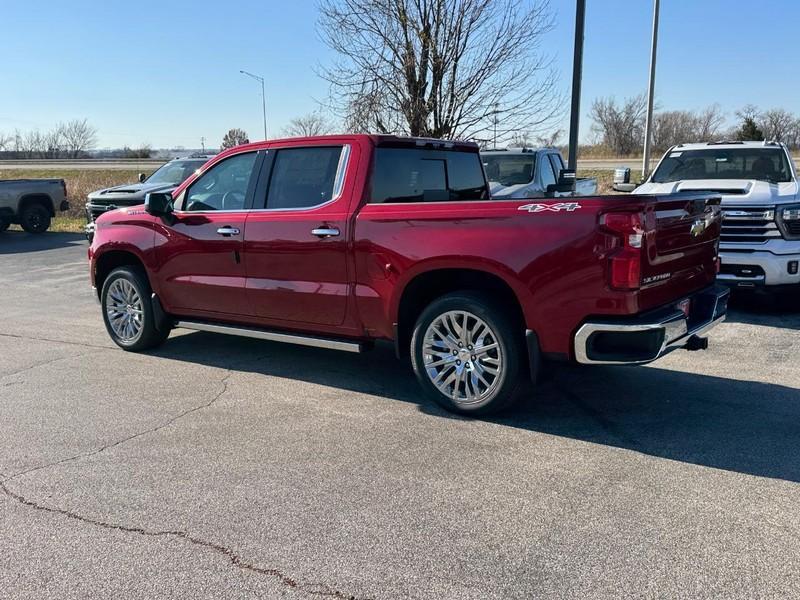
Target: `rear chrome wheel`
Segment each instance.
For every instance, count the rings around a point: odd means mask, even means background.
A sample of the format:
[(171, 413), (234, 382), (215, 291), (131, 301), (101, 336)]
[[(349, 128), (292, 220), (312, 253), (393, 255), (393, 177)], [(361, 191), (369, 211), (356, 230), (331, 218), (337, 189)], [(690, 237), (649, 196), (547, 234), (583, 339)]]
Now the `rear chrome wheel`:
[(463, 414), (479, 415), (497, 412), (512, 404), (519, 381), (520, 365), (525, 352), (521, 343), (522, 331), (507, 317), (508, 311), (485, 295), (477, 292), (455, 292), (441, 297), (431, 303), (422, 313), (417, 321), (411, 341), (412, 366), (422, 387), (431, 398), (449, 410)]
[(497, 335), (485, 321), (469, 311), (447, 311), (433, 320), (425, 332), (423, 346), (423, 361), (426, 373), (433, 385), (444, 395), (450, 397), (456, 404), (466, 407), (482, 404), (492, 393), (502, 379), (502, 371), (504, 367), (503, 355)]

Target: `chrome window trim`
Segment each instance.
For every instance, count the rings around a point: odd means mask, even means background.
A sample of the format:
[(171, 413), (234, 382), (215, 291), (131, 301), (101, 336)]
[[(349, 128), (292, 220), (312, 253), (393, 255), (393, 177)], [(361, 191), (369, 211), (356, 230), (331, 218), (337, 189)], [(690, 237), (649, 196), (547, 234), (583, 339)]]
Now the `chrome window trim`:
[[(319, 209), (335, 202), (339, 200), (343, 193), (344, 185), (350, 154), (350, 144), (341, 144), (340, 158), (337, 167), (337, 171), (334, 178), (333, 195), (331, 199), (322, 203), (308, 207), (294, 208), (268, 208), (252, 209), (248, 212), (264, 213), (262, 212), (305, 212)], [(298, 149), (328, 147), (338, 146), (340, 144), (332, 144), (328, 146), (321, 145), (299, 146), (288, 146), (284, 148), (275, 148), (276, 153), (282, 149)]]
[[(341, 144), (340, 155), (336, 173), (334, 178), (333, 195), (331, 199), (322, 203), (313, 206), (298, 208), (256, 208), (233, 210), (197, 211), (173, 210), (174, 213), (182, 215), (189, 214), (215, 214), (238, 213), (286, 212), (304, 212), (318, 209), (338, 201), (343, 196), (344, 185), (351, 152), (351, 144)], [(272, 151), (277, 153), (280, 149), (299, 149), (308, 148), (331, 147), (339, 146), (340, 144), (332, 144), (329, 146), (289, 146), (282, 148), (267, 149), (266, 152)]]

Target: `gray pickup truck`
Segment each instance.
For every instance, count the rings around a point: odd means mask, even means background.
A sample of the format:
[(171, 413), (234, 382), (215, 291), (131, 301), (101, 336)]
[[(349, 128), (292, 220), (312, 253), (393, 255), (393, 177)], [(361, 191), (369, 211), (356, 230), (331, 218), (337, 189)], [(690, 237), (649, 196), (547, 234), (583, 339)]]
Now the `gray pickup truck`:
[(49, 227), (52, 219), (58, 211), (66, 211), (68, 208), (66, 182), (62, 179), (19, 179), (15, 180), (0, 180), (0, 231), (4, 231), (11, 224), (19, 224), (27, 233), (44, 233)]
[(558, 149), (545, 147), (541, 148), (517, 148), (482, 150), (481, 156), (493, 199), (515, 199), (578, 196), (588, 196), (597, 194), (597, 178), (576, 178), (574, 171), (568, 170)]

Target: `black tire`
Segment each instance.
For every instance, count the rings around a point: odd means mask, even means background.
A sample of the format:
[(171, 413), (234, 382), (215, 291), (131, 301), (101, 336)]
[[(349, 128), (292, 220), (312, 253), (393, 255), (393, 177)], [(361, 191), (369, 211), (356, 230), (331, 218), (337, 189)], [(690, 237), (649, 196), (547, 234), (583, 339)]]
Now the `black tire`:
[(10, 225), (10, 221), (5, 219), (0, 219), (0, 232), (2, 232), (8, 229)]
[[(164, 323), (160, 330), (156, 326), (156, 319), (151, 300), (151, 288), (147, 278), (140, 268), (127, 266), (114, 269), (106, 278), (103, 284), (100, 299), (102, 314), (107, 331), (114, 342), (121, 348), (127, 351), (138, 352), (153, 348), (162, 344), (168, 337), (170, 328)], [(109, 307), (109, 294), (113, 292), (117, 298), (119, 287), (129, 285), (134, 289), (139, 301), (138, 305), (134, 300), (133, 305), (140, 307), (141, 319), (139, 323), (139, 329), (136, 335), (127, 339), (118, 334), (110, 322)], [(120, 279), (126, 282), (115, 285)]]
[[(502, 310), (486, 295), (475, 292), (463, 291), (448, 294), (433, 301), (420, 315), (415, 325), (411, 342), (412, 366), (419, 382), (425, 392), (430, 398), (449, 411), (465, 415), (477, 416), (491, 414), (507, 409), (514, 403), (521, 378), (523, 359), (525, 355), (523, 333)], [(450, 357), (450, 352), (463, 353), (469, 337), (458, 342), (459, 346), (441, 340), (441, 334), (436, 338), (438, 346), (432, 351), (443, 353), (440, 358), (425, 351), (425, 338), (432, 323), (452, 311), (468, 314), (467, 319), (477, 327), (478, 320), (482, 321), (490, 332), (481, 343), (485, 346), (492, 346), (485, 341), (493, 339), (498, 351), (487, 351), (482, 357), (470, 353), (478, 347), (469, 346), (464, 354), (457, 354), (462, 360), (455, 366), (456, 356)], [(439, 389), (429, 375), (429, 370), (445, 382), (451, 378), (461, 364), (468, 375), (451, 384), (453, 388), (450, 395)], [(488, 372), (489, 360), (499, 365), (497, 376)], [(449, 361), (447, 365), (438, 367), (437, 362)], [(466, 397), (470, 392), (476, 397), (473, 401)], [(482, 382), (476, 378), (484, 375), (488, 376)], [(430, 359), (434, 363), (426, 365), (426, 356)], [(479, 388), (487, 383), (482, 393)], [(453, 398), (457, 394), (466, 398)]]
[(51, 221), (51, 216), (49, 211), (46, 207), (39, 203), (29, 203), (20, 211), (19, 222), (23, 230), (29, 233), (35, 234), (44, 233), (49, 228)]

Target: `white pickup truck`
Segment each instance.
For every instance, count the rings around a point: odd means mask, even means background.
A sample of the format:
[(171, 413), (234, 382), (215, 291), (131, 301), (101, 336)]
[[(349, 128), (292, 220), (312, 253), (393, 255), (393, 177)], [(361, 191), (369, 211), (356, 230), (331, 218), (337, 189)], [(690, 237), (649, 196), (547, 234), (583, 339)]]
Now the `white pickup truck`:
[(595, 195), (597, 191), (597, 180), (593, 178), (576, 178), (574, 171), (567, 170), (560, 152), (555, 148), (511, 148), (480, 151), (492, 198), (497, 199), (515, 199)]
[(775, 142), (711, 142), (678, 145), (668, 150), (649, 178), (634, 190), (635, 194), (662, 194), (698, 190), (718, 192), (722, 198), (723, 220), (720, 245), (722, 265), (718, 280), (738, 288), (800, 284), (800, 192), (796, 167), (786, 146)]

